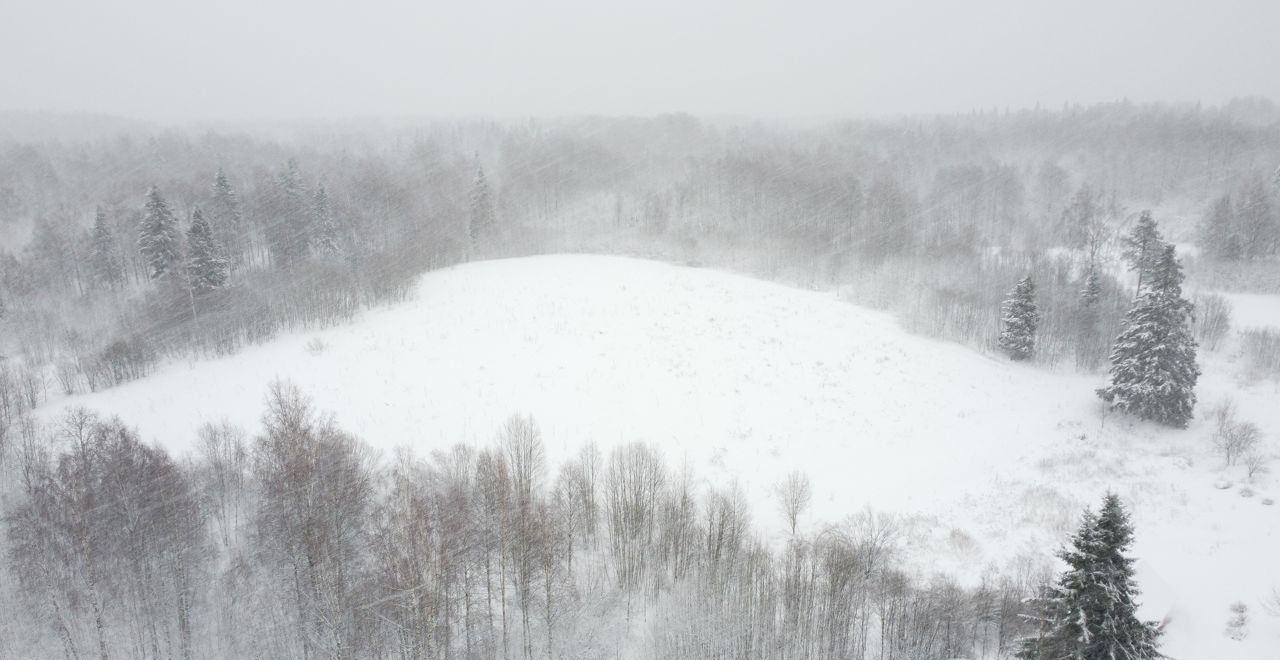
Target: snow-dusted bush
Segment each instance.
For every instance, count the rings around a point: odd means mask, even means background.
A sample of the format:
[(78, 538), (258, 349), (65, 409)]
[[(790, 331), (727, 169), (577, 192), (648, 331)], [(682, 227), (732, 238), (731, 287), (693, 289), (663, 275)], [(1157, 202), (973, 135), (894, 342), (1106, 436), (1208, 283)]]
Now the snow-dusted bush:
[(1264, 600), (1263, 607), (1266, 612), (1272, 616), (1276, 617), (1280, 617), (1280, 588), (1273, 587), (1269, 595)]
[(1243, 463), (1246, 470), (1247, 478), (1251, 481), (1257, 478), (1268, 474), (1270, 470), (1268, 457), (1258, 450), (1252, 450), (1243, 457)]
[(1245, 603), (1238, 601), (1229, 605), (1230, 616), (1227, 623), (1225, 634), (1232, 639), (1237, 640), (1242, 640), (1248, 636), (1248, 609)]
[(1253, 423), (1236, 419), (1234, 403), (1227, 399), (1219, 404), (1209, 412), (1215, 424), (1213, 439), (1214, 446), (1224, 459), (1228, 466), (1233, 465), (1241, 458), (1254, 453), (1261, 438), (1261, 430)]
[(1213, 351), (1217, 349), (1230, 332), (1231, 305), (1227, 299), (1220, 295), (1214, 294), (1205, 294), (1197, 297), (1195, 301), (1197, 312), (1195, 323), (1196, 340), (1207, 350)]
[(1250, 376), (1256, 378), (1267, 378), (1280, 379), (1280, 331), (1275, 331), (1268, 329), (1253, 329), (1242, 332), (1242, 345), (1245, 364)]
[(75, 394), (79, 389), (80, 376), (79, 375), (79, 367), (74, 358), (63, 357), (58, 360), (55, 366), (55, 374), (63, 394), (68, 395)]
[(326, 343), (319, 337), (312, 337), (307, 343), (305, 347), (307, 353), (314, 356), (322, 354), (327, 348)]

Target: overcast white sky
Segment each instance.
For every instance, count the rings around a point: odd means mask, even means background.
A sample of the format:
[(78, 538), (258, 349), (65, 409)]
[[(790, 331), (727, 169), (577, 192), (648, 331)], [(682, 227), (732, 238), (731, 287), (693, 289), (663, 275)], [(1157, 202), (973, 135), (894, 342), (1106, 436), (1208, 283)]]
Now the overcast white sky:
[(623, 3), (606, 0), (229, 0), (0, 0), (0, 109), (103, 112), (156, 120), (331, 118), (378, 116), (645, 114), (674, 111), (792, 117), (944, 112), (1121, 99), (1219, 102), (1253, 94), (1280, 100), (1280, 0), (918, 0), (757, 2), (749, 0), (650, 0)]

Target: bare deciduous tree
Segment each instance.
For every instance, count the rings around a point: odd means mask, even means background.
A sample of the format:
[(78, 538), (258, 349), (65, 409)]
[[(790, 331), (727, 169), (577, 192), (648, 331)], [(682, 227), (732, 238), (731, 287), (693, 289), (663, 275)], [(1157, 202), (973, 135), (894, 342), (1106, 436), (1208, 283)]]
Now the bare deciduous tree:
[(225, 420), (218, 423), (207, 423), (197, 431), (197, 449), (206, 469), (205, 488), (212, 512), (217, 524), (222, 543), (227, 547), (232, 543), (232, 532), (240, 527), (240, 510), (249, 464), (249, 457), (245, 441), (246, 435), (242, 429)]
[(1256, 449), (1250, 451), (1244, 455), (1243, 462), (1246, 472), (1246, 477), (1251, 481), (1258, 477), (1268, 474), (1270, 470), (1269, 461), (1268, 457)]
[(775, 487), (775, 493), (779, 501), (779, 506), (788, 525), (792, 536), (795, 536), (799, 517), (808, 507), (812, 498), (812, 491), (809, 478), (802, 472), (797, 470), (789, 473), (784, 480)]
[(1234, 465), (1239, 459), (1253, 453), (1261, 438), (1261, 429), (1251, 422), (1237, 420), (1234, 405), (1230, 400), (1221, 403), (1210, 412), (1215, 422), (1215, 431), (1213, 437), (1214, 446), (1223, 457), (1228, 466)]

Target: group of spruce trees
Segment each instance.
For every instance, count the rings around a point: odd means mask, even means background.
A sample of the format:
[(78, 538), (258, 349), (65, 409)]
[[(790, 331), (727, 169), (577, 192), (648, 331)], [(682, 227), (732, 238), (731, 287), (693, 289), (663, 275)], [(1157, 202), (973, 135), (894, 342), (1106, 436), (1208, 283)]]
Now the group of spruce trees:
[[(1191, 419), (1196, 398), (1195, 387), (1200, 371), (1196, 361), (1197, 344), (1192, 333), (1193, 305), (1182, 294), (1183, 273), (1173, 245), (1164, 241), (1150, 212), (1142, 212), (1133, 230), (1124, 239), (1124, 257), (1137, 276), (1137, 291), (1133, 306), (1126, 315), (1110, 356), (1110, 383), (1096, 392), (1113, 409), (1178, 428), (1185, 428)], [(1032, 278), (1028, 276), (1019, 281), (1005, 305), (997, 346), (1015, 360), (1029, 359), (1034, 355), (1036, 330), (1040, 321)], [(1081, 294), (1083, 322), (1090, 322), (1089, 315), (1096, 315), (1100, 285), (1096, 270), (1091, 266)]]
[[(1160, 626), (1138, 620), (1132, 558), (1125, 556), (1134, 532), (1118, 496), (1108, 493), (1098, 514), (1086, 510), (1078, 532), (1060, 556), (1068, 568), (1036, 602), (1038, 633), (1021, 644), (1016, 656), (1024, 660), (1148, 660), (1162, 657), (1156, 648)], [(1123, 243), (1123, 256), (1137, 276), (1137, 293), (1111, 353), (1110, 382), (1096, 393), (1114, 409), (1181, 429), (1190, 421), (1196, 398), (1194, 388), (1200, 371), (1196, 363), (1196, 343), (1191, 331), (1193, 305), (1182, 296), (1183, 274), (1173, 245), (1164, 241), (1150, 212), (1143, 212)], [(1030, 275), (1019, 282), (1005, 304), (998, 346), (1014, 360), (1030, 359), (1034, 354), (1036, 329), (1040, 319)], [(1084, 314), (1096, 314), (1101, 281), (1091, 266), (1081, 294)], [(1086, 316), (1082, 323), (1097, 322)]]
[[(155, 186), (147, 192), (143, 215), (136, 245), (146, 267), (146, 277), (158, 283), (177, 299), (190, 304), (194, 315), (198, 298), (227, 284), (237, 267), (257, 262), (286, 270), (310, 257), (335, 258), (352, 249), (331, 207), (327, 189), (322, 183), (308, 194), (296, 161), (291, 158), (260, 204), (260, 214), (265, 216), (256, 231), (244, 225), (239, 201), (224, 171), (219, 168), (212, 190), (213, 212), (209, 218), (198, 206), (192, 211), (184, 239), (178, 218)], [(123, 266), (105, 212), (99, 208), (92, 233), (92, 267), (94, 279), (110, 289), (123, 281)], [(471, 248), (491, 234), (496, 222), (493, 196), (483, 170), (477, 164), (477, 176), (471, 192), (465, 234)]]
[[(210, 224), (199, 207), (192, 212), (184, 250), (178, 220), (155, 186), (148, 191), (137, 246), (147, 265), (149, 278), (157, 279), (169, 273), (181, 272), (179, 266), (185, 255), (191, 284), (197, 291), (218, 288), (227, 280), (231, 266), (245, 258), (243, 252), (253, 250), (245, 243), (250, 240), (242, 221), (238, 200), (224, 171), (219, 168), (213, 188), (213, 205), (226, 208), (217, 213), (217, 221)], [(276, 266), (285, 268), (308, 255), (333, 256), (342, 252), (342, 231), (331, 207), (326, 187), (318, 184), (308, 201), (297, 162), (291, 159), (262, 205), (267, 218), (261, 231), (269, 259)], [(481, 240), (494, 230), (496, 212), (491, 190), (482, 168), (477, 165), (477, 176), (470, 194), (470, 205), (465, 232), (472, 244)], [(100, 208), (94, 228), (94, 254), (102, 254), (103, 279), (110, 281), (118, 276), (119, 268), (105, 214)]]
[[(253, 258), (254, 239), (243, 223), (239, 201), (224, 171), (219, 168), (212, 190), (213, 217), (212, 222), (198, 206), (192, 211), (184, 242), (178, 219), (155, 186), (148, 191), (136, 247), (147, 265), (147, 276), (152, 280), (178, 282), (180, 289), (197, 296), (220, 288), (228, 282), (233, 268)], [(307, 198), (296, 161), (291, 159), (262, 204), (269, 219), (262, 223), (261, 238), (271, 262), (279, 268), (287, 268), (308, 255), (335, 256), (340, 252), (339, 228), (331, 210), (326, 187), (321, 183)], [(95, 254), (103, 253), (104, 271), (110, 271), (110, 235), (104, 215), (100, 211), (98, 222), (101, 228), (95, 227)]]
[[(210, 225), (199, 208), (193, 211), (184, 246), (178, 220), (156, 188), (152, 187), (148, 192), (144, 215), (139, 232), (138, 248), (146, 263), (149, 277), (156, 280), (167, 277), (176, 278), (183, 289), (193, 294), (207, 293), (224, 285), (229, 274), (229, 260), (224, 247), (215, 237)], [(105, 223), (100, 213), (98, 222)]]

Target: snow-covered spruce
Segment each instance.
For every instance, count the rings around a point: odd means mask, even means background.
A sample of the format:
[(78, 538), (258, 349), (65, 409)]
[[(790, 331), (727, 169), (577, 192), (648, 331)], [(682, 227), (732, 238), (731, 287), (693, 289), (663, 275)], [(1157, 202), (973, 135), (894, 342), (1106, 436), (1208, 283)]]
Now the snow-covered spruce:
[(1115, 409), (1177, 428), (1185, 428), (1192, 417), (1196, 399), (1195, 386), (1201, 372), (1196, 362), (1196, 343), (1191, 328), (1193, 305), (1182, 296), (1181, 286), (1183, 274), (1172, 245), (1165, 245), (1149, 276), (1147, 285), (1124, 320), (1124, 328), (1117, 339), (1111, 355), (1110, 384), (1098, 390), (1098, 395)]
[(138, 248), (146, 264), (150, 277), (155, 279), (171, 271), (175, 265), (180, 266), (180, 233), (177, 220), (154, 185), (148, 192), (145, 207), (145, 214), (140, 229)]
[(1076, 336), (1076, 365), (1091, 370), (1097, 366), (1106, 355), (1107, 347), (1101, 329), (1103, 317), (1102, 306), (1102, 281), (1096, 269), (1090, 267), (1078, 298), (1078, 309), (1074, 324)]
[(314, 247), (317, 254), (326, 257), (331, 257), (339, 253), (338, 229), (331, 208), (326, 187), (322, 184), (317, 187), (313, 197), (311, 211), (311, 225), (315, 231)]
[(1157, 648), (1160, 630), (1157, 624), (1139, 620), (1136, 614), (1138, 607), (1135, 597), (1139, 594), (1134, 578), (1134, 560), (1125, 554), (1133, 540), (1133, 530), (1127, 513), (1116, 494), (1107, 494), (1098, 515), (1086, 509), (1079, 529), (1070, 544), (1058, 555), (1069, 567), (1037, 602), (1037, 618), (1040, 624), (1037, 634), (1022, 641), (1015, 656), (1024, 660), (1056, 660), (1066, 658), (1149, 660), (1162, 657)]
[(233, 271), (242, 262), (245, 240), (239, 198), (232, 186), (224, 170), (219, 168), (216, 174), (214, 183), (211, 189), (211, 203), (208, 209), (208, 217), (215, 239), (222, 245), (229, 260), (229, 265)]
[(1151, 212), (1147, 210), (1142, 212), (1136, 224), (1129, 234), (1122, 239), (1122, 256), (1128, 263), (1130, 269), (1138, 274), (1137, 288), (1140, 295), (1144, 281), (1149, 280), (1149, 275), (1159, 261), (1162, 249), (1165, 244)]
[(478, 166), (476, 178), (470, 194), (468, 223), (467, 227), (469, 239), (473, 244), (490, 233), (496, 223), (496, 214), (491, 190), (486, 178), (483, 168)]
[(110, 289), (114, 289), (124, 278), (123, 265), (115, 239), (108, 224), (105, 210), (100, 205), (96, 210), (94, 223), (91, 233), (91, 247), (89, 261), (93, 281), (97, 286)]
[(1035, 286), (1029, 275), (1018, 282), (1009, 299), (1004, 302), (1004, 314), (1002, 320), (1002, 328), (997, 345), (1014, 360), (1024, 360), (1033, 357), (1035, 346), (1035, 336), (1040, 317), (1035, 300)]
[(190, 280), (192, 291), (198, 295), (220, 288), (226, 283), (228, 275), (228, 261), (223, 252), (222, 246), (218, 244), (208, 223), (200, 210), (196, 209), (192, 216), (192, 223), (187, 234), (189, 258)]

